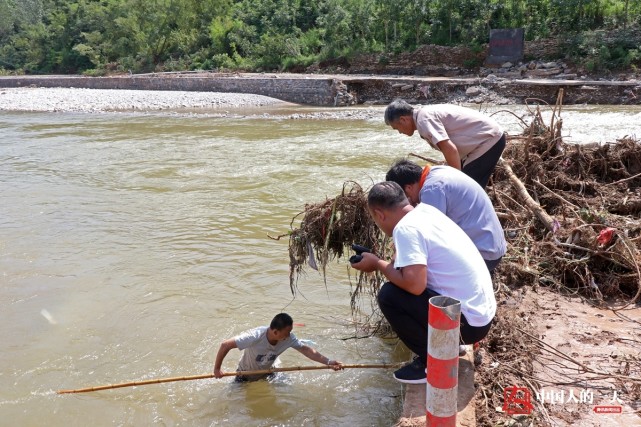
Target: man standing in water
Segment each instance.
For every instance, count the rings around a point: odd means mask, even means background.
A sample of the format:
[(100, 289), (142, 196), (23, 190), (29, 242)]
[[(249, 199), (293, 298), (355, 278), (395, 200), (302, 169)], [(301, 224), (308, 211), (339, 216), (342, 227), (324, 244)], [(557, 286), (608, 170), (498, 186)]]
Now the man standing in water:
[(400, 186), (394, 182), (387, 181), (374, 185), (368, 194), (368, 209), (377, 226), (387, 235), (392, 237), (396, 252), (395, 261), (387, 262), (370, 253), (363, 253), (361, 261), (351, 265), (356, 269), (367, 272), (380, 271), (389, 281), (382, 286), (378, 294), (378, 304), (383, 314), (402, 342), (417, 355), (414, 361), (396, 371), (393, 376), (399, 381), (406, 383), (426, 383), (427, 341), (427, 326), (429, 299), (434, 296), (441, 295), (455, 298), (461, 302), (460, 338), (463, 344), (470, 344), (480, 341), (489, 332), (496, 310), (496, 303), (490, 274), (479, 252), (464, 231), (435, 207), (422, 203), (413, 208)]
[(400, 99), (394, 101), (387, 106), (384, 117), (385, 123), (401, 133), (411, 137), (417, 129), (420, 137), (426, 140), (431, 147), (442, 152), (447, 164), (462, 171), (476, 181), (484, 190), (506, 145), (506, 139), (503, 131), (495, 120), (472, 109), (450, 104), (429, 105), (416, 109), (405, 101)]
[[(312, 360), (332, 367), (333, 371), (343, 369), (340, 361), (332, 360), (298, 340), (291, 332), (293, 328), (293, 320), (287, 313), (280, 313), (274, 317), (269, 326), (262, 326), (246, 331), (235, 337), (222, 342), (218, 351), (215, 362), (214, 374), (216, 378), (222, 378), (224, 373), (221, 368), (224, 358), (231, 349), (236, 348), (244, 351), (236, 371), (266, 370), (271, 368), (280, 354), (290, 347), (294, 348), (307, 357)], [(269, 374), (246, 376), (240, 375), (236, 376), (236, 381), (252, 381), (264, 378)]]

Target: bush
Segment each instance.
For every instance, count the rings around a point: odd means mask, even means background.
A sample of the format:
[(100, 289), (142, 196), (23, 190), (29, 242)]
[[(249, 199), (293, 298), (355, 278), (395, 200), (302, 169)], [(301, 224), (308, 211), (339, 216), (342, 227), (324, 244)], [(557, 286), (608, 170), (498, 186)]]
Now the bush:
[(105, 76), (108, 72), (104, 69), (87, 69), (89, 70), (84, 70), (81, 75), (92, 77), (96, 77)]
[(237, 66), (234, 60), (226, 54), (216, 54), (211, 57), (210, 61), (212, 69), (233, 69)]
[(478, 58), (474, 58), (470, 59), (465, 59), (463, 62), (463, 66), (467, 69), (475, 69), (481, 66), (482, 65), (482, 61)]
[(136, 62), (134, 58), (130, 56), (125, 56), (127, 57), (122, 57), (119, 61), (117, 67), (117, 71), (124, 72), (136, 72), (138, 71), (138, 67)]
[(4, 68), (0, 67), (0, 76), (7, 76), (23, 74), (24, 73), (20, 70), (8, 70)]
[(264, 69), (269, 70), (275, 70), (280, 69), (283, 65), (285, 58), (297, 58), (301, 56), (299, 40), (290, 35), (280, 34), (264, 34), (260, 40), (260, 44), (256, 47), (256, 51), (258, 59), (258, 65)]
[(597, 71), (620, 70), (635, 66), (641, 65), (641, 53), (638, 48), (641, 44), (641, 31), (635, 30), (619, 30), (610, 32), (598, 31), (590, 31), (581, 33), (566, 41), (565, 49), (571, 59), (576, 63), (583, 66), (589, 71)]
[(312, 29), (306, 32), (305, 32), (299, 36), (299, 42), (300, 50), (302, 55), (318, 55), (321, 51), (324, 44), (322, 40), (323, 35), (323, 31), (319, 29)]
[(316, 60), (316, 56), (310, 55), (311, 56), (306, 56), (290, 57), (284, 58), (282, 62), (282, 69), (286, 71), (293, 72), (305, 72), (306, 68), (313, 64)]
[(191, 69), (192, 64), (189, 58), (179, 57), (177, 58), (171, 58), (165, 62), (156, 66), (155, 71), (159, 72), (176, 71), (183, 71)]

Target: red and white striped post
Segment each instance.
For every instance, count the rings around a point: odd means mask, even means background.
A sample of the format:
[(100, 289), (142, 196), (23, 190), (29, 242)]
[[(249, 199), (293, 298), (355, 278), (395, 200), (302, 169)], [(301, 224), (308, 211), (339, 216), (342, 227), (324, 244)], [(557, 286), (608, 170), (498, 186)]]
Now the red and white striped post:
[(450, 297), (442, 296), (436, 296), (429, 299), (428, 323), (426, 410), (426, 426), (441, 427), (456, 427), (459, 353), (459, 340), (461, 305), (460, 301)]

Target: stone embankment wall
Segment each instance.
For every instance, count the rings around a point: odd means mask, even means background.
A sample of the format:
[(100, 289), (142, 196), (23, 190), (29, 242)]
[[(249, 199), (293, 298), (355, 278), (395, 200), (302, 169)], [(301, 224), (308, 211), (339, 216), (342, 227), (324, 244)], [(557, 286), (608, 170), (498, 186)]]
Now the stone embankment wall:
[(340, 82), (332, 78), (281, 78), (277, 75), (268, 75), (264, 77), (257, 75), (245, 77), (235, 74), (208, 73), (204, 75), (191, 75), (186, 73), (165, 75), (156, 74), (110, 77), (54, 76), (30, 76), (0, 77), (0, 87), (68, 87), (98, 89), (163, 90), (197, 91), (214, 92), (256, 94), (267, 96), (294, 103), (329, 106), (339, 102), (352, 103)]
[(200, 74), (143, 75), (112, 77), (27, 76), (0, 77), (0, 87), (66, 87), (106, 89), (176, 90), (259, 94), (299, 104), (323, 106), (342, 106), (360, 104), (382, 105), (396, 98), (403, 98), (412, 103), (470, 102), (475, 103), (523, 103), (530, 97), (554, 104), (560, 88), (564, 89), (564, 104), (618, 104), (641, 105), (641, 81), (602, 81), (507, 79), (490, 76), (483, 78), (441, 78), (414, 76), (382, 76), (274, 74), (238, 74), (202, 73)]
[[(398, 54), (366, 54), (358, 55), (350, 59), (330, 60), (308, 68), (307, 72), (317, 72), (327, 68), (339, 73), (352, 74), (373, 74), (414, 75), (452, 77), (462, 75), (465, 70), (470, 71), (475, 67), (484, 63), (488, 53), (487, 45), (475, 50), (465, 46), (454, 46), (422, 45), (412, 52), (406, 52)], [(524, 58), (557, 58), (561, 56), (561, 42), (557, 39), (545, 39), (537, 41), (525, 41), (524, 46)]]
[(544, 40), (532, 41), (526, 41), (524, 44), (524, 58), (559, 58), (561, 55), (561, 42), (557, 39), (542, 39)]
[[(524, 56), (527, 58), (563, 58), (565, 55), (564, 46), (576, 42), (571, 39), (576, 36), (567, 35), (565, 39), (554, 38), (531, 41), (526, 41), (524, 45)], [(592, 33), (591, 38), (598, 40), (600, 45), (614, 45), (620, 42), (621, 39), (632, 40), (639, 40), (641, 37), (641, 28), (635, 27), (629, 27), (626, 29), (620, 29), (608, 31), (599, 30)]]

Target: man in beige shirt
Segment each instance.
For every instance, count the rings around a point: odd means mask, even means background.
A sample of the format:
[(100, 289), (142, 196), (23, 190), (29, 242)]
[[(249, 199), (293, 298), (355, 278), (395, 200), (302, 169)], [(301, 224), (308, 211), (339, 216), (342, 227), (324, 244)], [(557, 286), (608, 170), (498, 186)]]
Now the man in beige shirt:
[(423, 106), (419, 109), (414, 107), (403, 100), (395, 100), (386, 107), (385, 114), (385, 123), (401, 133), (411, 137), (417, 129), (420, 136), (428, 142), (430, 146), (442, 152), (447, 164), (457, 169), (461, 170), (485, 188), (505, 147), (506, 143), (504, 132), (494, 119), (472, 109), (450, 104), (439, 104)]

